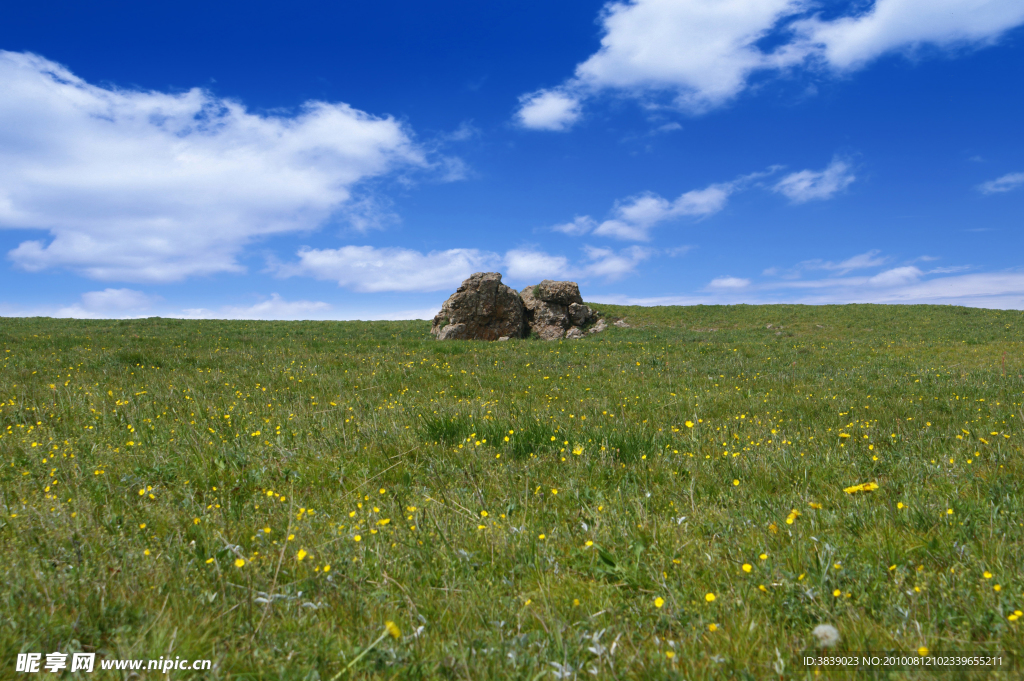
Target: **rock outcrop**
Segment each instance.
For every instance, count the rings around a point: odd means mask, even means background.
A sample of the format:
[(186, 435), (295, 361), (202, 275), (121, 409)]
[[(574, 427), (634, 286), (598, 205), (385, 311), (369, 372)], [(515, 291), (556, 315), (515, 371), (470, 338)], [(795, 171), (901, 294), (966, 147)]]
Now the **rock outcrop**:
[(496, 340), (505, 341), (535, 333), (543, 340), (580, 339), (591, 333), (597, 333), (608, 327), (603, 319), (588, 329), (584, 329), (598, 318), (598, 314), (583, 302), (576, 282), (546, 280), (519, 293), (501, 282), (501, 273), (475, 273), (462, 283), (455, 293), (444, 303), (441, 310), (434, 318), (431, 333), (439, 340), (459, 339), (464, 340)]
[(594, 311), (583, 303), (578, 286), (575, 282), (544, 280), (540, 284), (523, 289), (520, 293), (525, 307), (526, 321), (531, 331), (544, 340), (557, 340), (565, 337), (574, 338), (583, 338), (582, 328), (596, 317)]
[(434, 319), (431, 332), (438, 340), (459, 339), (497, 340), (502, 337), (522, 338), (526, 333), (525, 311), (523, 301), (515, 290), (501, 282), (501, 273), (474, 273), (460, 285), (456, 292), (450, 296)]

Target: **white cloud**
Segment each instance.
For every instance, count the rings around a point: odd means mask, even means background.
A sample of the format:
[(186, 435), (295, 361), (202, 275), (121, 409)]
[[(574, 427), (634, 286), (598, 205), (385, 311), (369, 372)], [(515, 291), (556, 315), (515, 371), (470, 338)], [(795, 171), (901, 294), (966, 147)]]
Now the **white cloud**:
[(523, 283), (534, 282), (544, 279), (577, 279), (600, 278), (610, 281), (614, 281), (634, 272), (639, 264), (655, 254), (652, 250), (636, 246), (629, 247), (618, 251), (612, 249), (589, 246), (583, 246), (584, 257), (580, 262), (574, 263), (564, 256), (554, 256), (537, 250), (514, 250), (507, 252), (503, 260), (504, 269), (509, 280)]
[[(874, 277), (853, 277), (831, 278), (811, 282), (783, 283), (758, 288), (755, 295), (763, 302), (786, 302), (810, 304), (878, 303), (899, 304), (946, 304), (1009, 309), (1024, 309), (1024, 274), (1016, 272), (989, 273), (923, 278), (925, 273), (915, 272), (912, 266), (884, 272)], [(803, 296), (787, 295), (789, 291), (805, 291)]]
[(626, 240), (644, 241), (649, 240), (651, 228), (660, 222), (684, 216), (705, 217), (721, 211), (725, 206), (729, 197), (738, 187), (737, 183), (720, 183), (711, 185), (705, 188), (686, 192), (673, 201), (669, 201), (656, 194), (648, 192), (617, 202), (612, 212), (613, 217), (603, 222), (594, 230), (594, 234)]
[(203, 308), (192, 308), (161, 315), (170, 318), (199, 319), (238, 319), (271, 320), (423, 320), (431, 319), (440, 307), (440, 302), (428, 308), (405, 310), (383, 310), (363, 311), (341, 310), (325, 302), (300, 300), (296, 301), (286, 301), (275, 293), (270, 299), (250, 306), (223, 306), (214, 310)]
[(814, 200), (827, 200), (850, 185), (856, 178), (847, 162), (839, 159), (834, 159), (825, 169), (820, 171), (804, 170), (792, 173), (781, 179), (774, 187), (774, 191), (782, 193), (794, 203), (799, 204)]
[(506, 253), (504, 260), (504, 271), (507, 278), (511, 280), (522, 281), (539, 281), (546, 278), (553, 278), (557, 279), (568, 275), (571, 269), (568, 259), (563, 256), (553, 256), (543, 252), (534, 250), (512, 250)]
[(677, 131), (683, 129), (683, 126), (677, 122), (669, 122), (671, 123), (664, 124), (658, 127), (651, 131), (651, 134), (665, 133)]
[[(16, 265), (32, 272), (62, 266), (94, 279), (163, 282), (199, 275), (243, 270), (235, 258), (248, 242), (270, 235), (313, 229), (345, 206), (356, 183), (403, 168), (431, 166), (422, 150), (411, 140), (409, 132), (393, 118), (373, 116), (342, 103), (308, 102), (293, 116), (250, 113), (238, 102), (217, 97), (199, 88), (176, 94), (101, 87), (87, 83), (62, 66), (36, 55), (0, 51), (0, 208), (0, 227), (47, 230), (51, 238), (25, 241), (8, 254)], [(369, 204), (350, 208), (358, 227), (371, 228), (381, 216)]]
[(331, 305), (325, 302), (300, 300), (296, 301), (287, 301), (274, 292), (270, 298), (250, 306), (224, 306), (215, 311), (202, 308), (185, 309), (179, 313), (167, 316), (194, 319), (248, 319), (271, 320), (328, 319), (334, 319)]
[(671, 257), (677, 257), (682, 256), (686, 254), (694, 248), (690, 245), (685, 245), (683, 246), (673, 247), (665, 250), (665, 254)]
[(638, 297), (612, 294), (592, 297), (593, 302), (627, 305), (775, 304), (779, 303), (816, 305), (860, 303), (893, 304), (942, 304), (1001, 309), (1024, 309), (1024, 272), (1002, 272), (931, 278), (923, 281), (910, 278), (899, 282), (895, 276), (890, 285), (880, 286), (865, 277), (836, 278), (812, 282), (780, 283), (768, 287), (759, 285), (706, 288), (702, 294), (652, 297)]
[(853, 256), (837, 263), (832, 261), (825, 261), (818, 259), (803, 261), (797, 265), (796, 270), (822, 270), (835, 271), (839, 274), (845, 274), (853, 270), (879, 267), (888, 262), (889, 258), (884, 256), (880, 256), (881, 251), (876, 248), (867, 252)]
[(81, 303), (63, 307), (43, 306), (26, 307), (21, 305), (0, 301), (0, 317), (45, 317), (95, 319), (129, 319), (145, 317), (192, 319), (310, 320), (430, 320), (440, 307), (443, 297), (427, 307), (411, 309), (391, 309), (388, 304), (379, 304), (373, 300), (356, 301), (356, 305), (342, 307), (319, 301), (300, 300), (290, 301), (275, 293), (251, 305), (224, 305), (214, 309), (198, 307), (183, 308), (156, 307), (157, 298), (126, 289), (109, 289), (105, 291), (84, 293)]
[[(827, 20), (815, 13), (822, 6), (813, 0), (636, 0), (606, 4), (601, 19), (604, 34), (598, 51), (576, 67), (574, 76), (558, 87), (521, 98), (520, 119), (536, 110), (540, 128), (565, 131), (580, 118), (580, 102), (607, 89), (650, 102), (652, 95), (669, 93), (675, 107), (695, 114), (723, 105), (748, 87), (750, 76), (756, 72), (780, 72), (801, 66), (846, 71), (860, 67), (882, 54), (930, 45), (946, 48), (990, 45), (1007, 30), (1024, 23), (1024, 5), (1017, 0), (877, 0), (865, 11), (862, 3), (850, 3), (843, 14)], [(776, 47), (764, 51), (757, 43), (767, 38)], [(573, 114), (558, 115), (554, 102)], [(541, 106), (548, 96), (553, 104)]]
[(716, 304), (719, 300), (709, 295), (685, 296), (687, 295), (641, 297), (622, 294), (591, 295), (587, 300), (597, 303), (619, 305), (658, 306), (695, 305)]
[(508, 281), (525, 284), (533, 283), (546, 278), (599, 278), (615, 280), (633, 272), (639, 264), (653, 255), (651, 250), (633, 246), (620, 251), (584, 246), (584, 259), (575, 263), (566, 257), (528, 248), (514, 249), (503, 254), (475, 249), (452, 249), (426, 253), (404, 248), (377, 248), (370, 246), (346, 246), (336, 249), (299, 249), (297, 262), (271, 265), (271, 269), (280, 277), (307, 276), (322, 280), (336, 281), (340, 286), (361, 292), (421, 292), (453, 290), (472, 273), (480, 271), (502, 271)]
[(470, 120), (466, 120), (461, 122), (457, 128), (453, 132), (442, 135), (442, 139), (453, 142), (461, 142), (476, 138), (480, 136), (483, 132)]
[(917, 281), (924, 274), (917, 267), (911, 266), (905, 266), (888, 270), (871, 277), (868, 281), (869, 285), (880, 287), (890, 287), (906, 285)]
[(893, 290), (869, 302), (950, 304), (983, 307), (1024, 309), (1024, 274), (1015, 272), (1003, 272), (1001, 273), (984, 273), (944, 277), (938, 277)]
[(1018, 0), (876, 0), (869, 11), (824, 21), (818, 16), (794, 22), (793, 29), (807, 51), (821, 57), (833, 68), (846, 70), (860, 67), (878, 56), (893, 51), (913, 49), (923, 45), (950, 47), (992, 44), (1005, 31), (1024, 22), (1024, 6)]
[(502, 261), (496, 254), (474, 249), (454, 249), (430, 252), (426, 254), (410, 249), (394, 247), (388, 248), (377, 248), (370, 246), (345, 246), (335, 249), (301, 248), (298, 253), (298, 262), (274, 266), (278, 276), (310, 276), (317, 279), (336, 281), (340, 286), (362, 292), (403, 291), (438, 291), (452, 288), (474, 272), (494, 270)]
[(988, 181), (978, 186), (978, 190), (985, 194), (991, 194), (1007, 192), (1016, 189), (1024, 184), (1024, 172), (1016, 172), (1007, 174), (994, 180)]
[(704, 188), (691, 190), (670, 201), (653, 192), (645, 192), (615, 202), (610, 218), (598, 224), (589, 216), (577, 216), (572, 222), (556, 225), (551, 229), (570, 235), (580, 235), (588, 233), (625, 240), (646, 241), (651, 238), (650, 233), (653, 227), (662, 222), (683, 217), (706, 218), (724, 209), (730, 196), (747, 188), (761, 179), (778, 171), (781, 166), (771, 166), (766, 170), (743, 175), (731, 181), (711, 184)]
[(603, 18), (604, 35), (599, 51), (577, 67), (573, 87), (590, 92), (611, 87), (627, 93), (641, 93), (645, 90), (668, 90), (674, 93), (676, 105), (685, 110), (699, 112), (724, 103), (743, 87), (749, 73), (764, 66), (764, 55), (755, 45), (782, 17), (799, 10), (806, 4), (800, 0), (638, 0), (634, 2), (615, 2), (606, 6)]
[(59, 317), (88, 318), (137, 317), (151, 308), (156, 299), (139, 291), (126, 288), (117, 289), (109, 288), (100, 291), (92, 291), (81, 294), (81, 303), (58, 309), (54, 316)]
[(589, 216), (575, 216), (571, 222), (555, 225), (551, 227), (552, 230), (573, 236), (580, 236), (589, 233), (597, 226), (597, 222)]
[(143, 309), (149, 307), (153, 298), (141, 292), (125, 288), (118, 289), (108, 288), (101, 291), (87, 292), (81, 295), (83, 306), (91, 310), (124, 310)]
[(589, 261), (582, 270), (583, 276), (593, 276), (600, 277), (610, 280), (616, 280), (634, 272), (639, 264), (653, 255), (653, 251), (637, 246), (632, 246), (618, 252), (608, 249), (588, 246), (584, 249)]
[(572, 126), (579, 118), (581, 114), (579, 100), (566, 92), (557, 90), (542, 90), (519, 97), (520, 108), (516, 115), (520, 125), (527, 128), (542, 130), (559, 131), (565, 130)]
[(713, 279), (706, 288), (713, 290), (717, 289), (722, 290), (733, 290), (746, 288), (750, 286), (751, 282), (749, 279), (726, 276)]
[[(817, 279), (777, 280), (755, 283), (731, 277), (714, 280), (704, 291), (719, 296), (717, 302), (830, 304), (861, 303), (919, 303), (952, 304), (983, 307), (1024, 309), (1024, 275), (1018, 272), (958, 274), (970, 266), (951, 266), (932, 269), (926, 272), (910, 264), (891, 267), (872, 276), (845, 276), (851, 271), (878, 267), (890, 260), (875, 249), (839, 262), (815, 260), (801, 262), (792, 271), (824, 270), (835, 274)], [(935, 260), (935, 256), (922, 256), (911, 261)], [(778, 268), (770, 268), (776, 272), (766, 270), (764, 274), (778, 274)], [(704, 302), (715, 302), (713, 298)]]
[(821, 269), (837, 270), (841, 273), (845, 273), (853, 270), (877, 267), (883, 265), (889, 258), (879, 256), (880, 251), (876, 249), (862, 254), (855, 255), (845, 260), (835, 264), (828, 262), (821, 264)]
[[(791, 281), (799, 279), (807, 273), (817, 271), (826, 271), (834, 274), (833, 278), (788, 284), (795, 287), (810, 287), (826, 285), (832, 285), (826, 282), (849, 281), (851, 279), (841, 279), (835, 277), (842, 277), (851, 272), (858, 270), (879, 268), (891, 261), (890, 257), (880, 255), (881, 251), (876, 248), (866, 252), (852, 256), (844, 260), (838, 262), (819, 259), (805, 260), (790, 268), (772, 267), (762, 271), (763, 276), (777, 277)], [(924, 260), (934, 260), (938, 258), (930, 256), (920, 256), (907, 264)], [(893, 268), (894, 272), (905, 268)]]

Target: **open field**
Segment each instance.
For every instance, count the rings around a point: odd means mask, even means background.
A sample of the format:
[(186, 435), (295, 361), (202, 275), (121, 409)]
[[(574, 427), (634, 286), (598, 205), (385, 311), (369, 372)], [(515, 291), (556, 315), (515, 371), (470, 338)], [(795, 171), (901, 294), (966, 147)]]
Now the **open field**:
[[(835, 651), (1024, 652), (1024, 545), (1023, 434), (1024, 313), (923, 306), (625, 308), (595, 305), (635, 325), (573, 342), (435, 342), (426, 323), (0, 320), (0, 503), (0, 665), (9, 678), (18, 652), (95, 651), (109, 658), (210, 658), (212, 671), (172, 673), (171, 678), (592, 678), (820, 678), (798, 661), (802, 651), (819, 649), (811, 629), (826, 622), (841, 633)], [(876, 678), (936, 678), (930, 671), (879, 671)], [(346, 670), (384, 631), (388, 620), (399, 628)], [(871, 677), (867, 673), (828, 671), (824, 678)], [(875, 490), (843, 492), (861, 483), (878, 483)], [(1018, 678), (1019, 671), (977, 677)]]

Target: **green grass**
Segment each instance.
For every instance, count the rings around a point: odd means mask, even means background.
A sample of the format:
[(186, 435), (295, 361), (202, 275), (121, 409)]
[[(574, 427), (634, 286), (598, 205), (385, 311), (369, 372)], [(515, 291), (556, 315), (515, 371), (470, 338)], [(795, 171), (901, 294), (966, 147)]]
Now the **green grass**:
[[(215, 669), (171, 678), (329, 679), (333, 678), (552, 678), (570, 666), (577, 677), (710, 679), (819, 678), (799, 663), (802, 651), (818, 649), (812, 628), (831, 623), (843, 638), (833, 651), (877, 650), (1024, 653), (1023, 619), (1009, 619), (1024, 603), (1022, 452), (1024, 315), (1019, 312), (924, 306), (596, 308), (634, 324), (577, 341), (435, 342), (426, 323), (0, 320), (0, 551), (0, 676), (9, 677), (17, 652), (94, 651), (107, 658), (210, 658)], [(935, 678), (931, 671), (877, 671), (877, 678)], [(367, 651), (391, 620), (402, 629)], [(879, 489), (849, 495), (843, 489), (867, 481)]]

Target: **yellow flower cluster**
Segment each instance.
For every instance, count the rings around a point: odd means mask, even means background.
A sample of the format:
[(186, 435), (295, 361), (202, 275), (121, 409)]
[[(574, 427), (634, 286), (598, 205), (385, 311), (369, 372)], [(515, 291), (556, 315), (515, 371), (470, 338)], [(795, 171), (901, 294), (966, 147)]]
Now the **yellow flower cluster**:
[(878, 489), (879, 485), (875, 482), (868, 482), (851, 486), (844, 489), (847, 494), (853, 494), (861, 492), (869, 492)]

